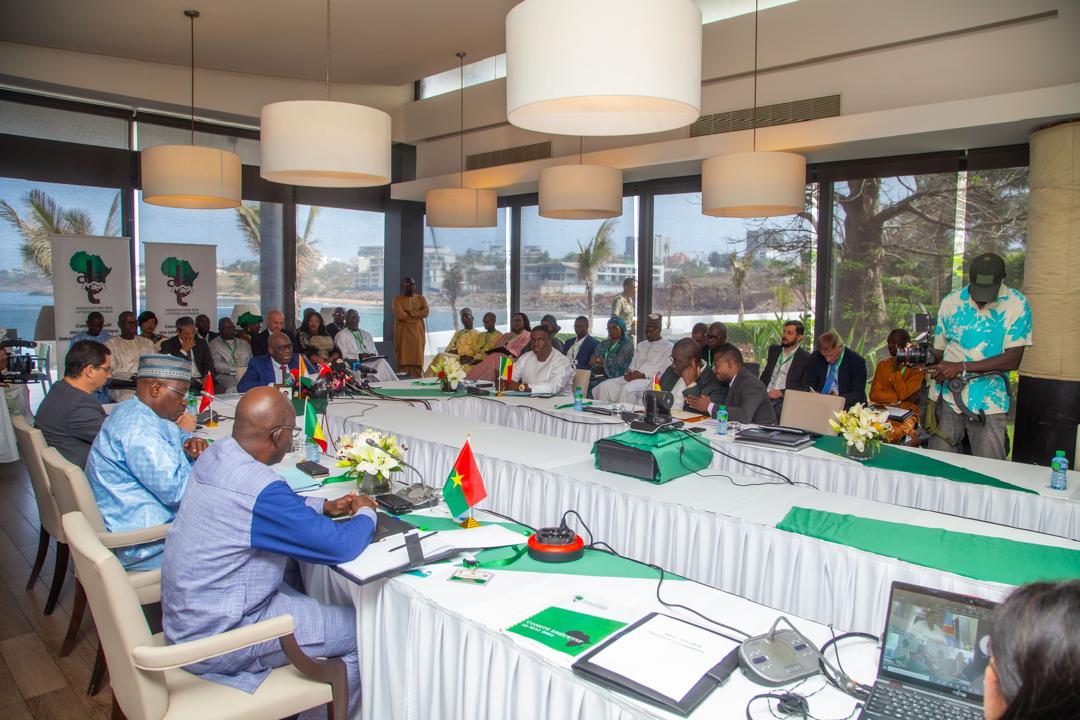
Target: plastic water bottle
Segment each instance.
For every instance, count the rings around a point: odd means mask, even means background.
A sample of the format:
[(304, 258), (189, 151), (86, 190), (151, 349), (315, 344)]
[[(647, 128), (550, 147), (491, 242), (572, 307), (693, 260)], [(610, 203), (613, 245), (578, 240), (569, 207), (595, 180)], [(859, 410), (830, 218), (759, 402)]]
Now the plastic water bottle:
[(583, 393), (581, 387), (575, 387), (573, 396), (574, 398), (573, 405), (573, 409), (578, 412), (582, 412), (584, 408), (583, 399)]
[(1050, 485), (1051, 489), (1063, 491), (1067, 489), (1067, 479), (1068, 461), (1064, 451), (1058, 449), (1051, 461), (1051, 474)]
[(186, 412), (193, 415), (198, 416), (198, 407), (199, 403), (198, 396), (193, 393), (189, 393), (187, 403), (187, 407)]
[(720, 436), (726, 436), (728, 433), (728, 415), (726, 406), (720, 406), (717, 411), (717, 419), (718, 423), (717, 428), (717, 434)]
[(307, 440), (305, 448), (305, 459), (308, 461), (318, 463), (321, 458), (321, 447), (311, 440)]

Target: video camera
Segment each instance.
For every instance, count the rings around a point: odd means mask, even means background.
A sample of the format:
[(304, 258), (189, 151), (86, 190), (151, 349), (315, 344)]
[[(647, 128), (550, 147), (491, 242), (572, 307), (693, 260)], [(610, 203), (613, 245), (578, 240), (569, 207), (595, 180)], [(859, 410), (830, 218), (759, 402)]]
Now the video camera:
[(916, 314), (915, 319), (915, 327), (917, 342), (912, 346), (898, 349), (895, 359), (897, 363), (904, 365), (913, 365), (930, 366), (935, 364), (937, 359), (934, 349), (934, 329), (936, 325), (935, 319), (927, 314)]
[[(22, 384), (28, 384), (38, 382), (41, 374), (36, 371), (36, 358), (33, 354), (9, 353), (7, 367), (2, 373), (2, 381), (7, 383)], [(37, 342), (15, 339), (0, 341), (0, 348), (6, 349), (17, 348), (33, 349), (37, 347)]]

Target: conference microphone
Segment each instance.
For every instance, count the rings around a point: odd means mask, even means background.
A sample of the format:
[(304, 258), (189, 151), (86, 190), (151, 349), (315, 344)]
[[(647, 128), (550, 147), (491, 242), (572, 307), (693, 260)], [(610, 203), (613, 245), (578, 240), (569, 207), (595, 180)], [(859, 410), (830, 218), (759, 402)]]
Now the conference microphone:
[[(424, 479), (423, 477), (416, 468), (402, 459), (397, 461), (414, 472), (422, 484)], [(378, 444), (375, 440), (367, 437), (366, 444), (380, 450), (380, 451), (385, 452)]]
[(236, 407), (237, 403), (223, 400), (216, 396), (208, 393), (204, 391), (200, 391), (200, 396), (205, 397), (210, 399), (214, 402), (218, 402), (232, 407)]

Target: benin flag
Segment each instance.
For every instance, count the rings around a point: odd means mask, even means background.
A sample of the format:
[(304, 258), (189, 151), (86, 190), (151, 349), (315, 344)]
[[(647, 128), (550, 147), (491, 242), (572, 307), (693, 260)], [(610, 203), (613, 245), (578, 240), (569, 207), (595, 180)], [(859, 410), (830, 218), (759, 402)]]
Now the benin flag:
[[(199, 409), (199, 413), (203, 412), (211, 405), (214, 395), (214, 391), (211, 374), (208, 372), (205, 380), (203, 384), (203, 393), (205, 393), (201, 398)], [(211, 397), (207, 397), (208, 394)]]
[(500, 356), (499, 371), (499, 377), (508, 380), (512, 379), (513, 360), (508, 356), (502, 355)]
[(305, 401), (305, 434), (308, 439), (318, 445), (324, 454), (327, 449), (327, 442), (318, 421), (318, 417), (314, 406), (309, 402)]
[(460, 517), (486, 497), (486, 490), (483, 484), (482, 478), (475, 462), (468, 439), (465, 443), (450, 472), (443, 489), (443, 496), (453, 517)]

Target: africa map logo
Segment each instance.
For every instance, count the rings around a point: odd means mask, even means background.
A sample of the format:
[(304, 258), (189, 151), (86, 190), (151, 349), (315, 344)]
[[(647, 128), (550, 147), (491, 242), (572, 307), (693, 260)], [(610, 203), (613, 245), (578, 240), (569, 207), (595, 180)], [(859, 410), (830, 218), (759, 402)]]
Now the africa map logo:
[(185, 299), (192, 292), (195, 279), (199, 276), (188, 261), (171, 256), (162, 261), (161, 272), (168, 279), (167, 284), (175, 294), (177, 305), (183, 307), (187, 306)]
[(77, 274), (76, 280), (86, 292), (90, 304), (101, 304), (97, 296), (104, 290), (106, 279), (111, 271), (110, 267), (106, 266), (99, 255), (87, 253), (81, 250), (72, 255), (69, 261), (69, 267)]

